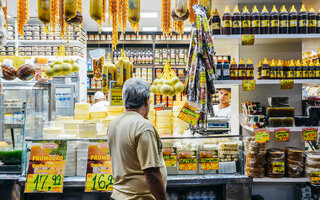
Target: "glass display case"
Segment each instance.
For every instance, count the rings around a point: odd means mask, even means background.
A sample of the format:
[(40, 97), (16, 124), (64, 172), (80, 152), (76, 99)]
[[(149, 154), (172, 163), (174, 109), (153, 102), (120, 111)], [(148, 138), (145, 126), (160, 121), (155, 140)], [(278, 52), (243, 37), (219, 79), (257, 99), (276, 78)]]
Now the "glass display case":
[(74, 114), (75, 94), (75, 85), (57, 84), (55, 84), (56, 94), (56, 116), (73, 116)]

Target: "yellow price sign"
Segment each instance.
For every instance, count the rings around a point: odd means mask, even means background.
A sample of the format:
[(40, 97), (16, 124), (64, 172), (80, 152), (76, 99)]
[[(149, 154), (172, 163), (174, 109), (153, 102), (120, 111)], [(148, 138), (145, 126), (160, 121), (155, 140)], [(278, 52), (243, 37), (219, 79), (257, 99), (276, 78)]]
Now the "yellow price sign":
[(164, 162), (165, 160), (166, 167), (176, 167), (177, 165), (177, 156), (175, 155), (172, 155), (168, 156), (163, 156), (164, 158)]
[(255, 86), (256, 84), (255, 80), (243, 80), (242, 87), (244, 92), (245, 91), (253, 91), (255, 90)]
[(62, 174), (28, 174), (27, 179), (25, 190), (25, 193), (40, 192), (53, 192), (62, 193), (63, 191), (63, 183), (64, 175)]
[(301, 131), (303, 132), (303, 137), (304, 141), (317, 141), (318, 137), (318, 128), (305, 128)]
[(270, 138), (270, 134), (269, 130), (261, 129), (257, 129), (257, 131), (256, 129), (254, 133), (255, 135), (255, 139), (257, 143), (265, 143), (269, 142)]
[(275, 141), (278, 142), (284, 142), (289, 141), (290, 137), (290, 131), (289, 129), (279, 128), (281, 129), (277, 129), (273, 132), (275, 132)]
[(219, 164), (218, 157), (214, 157), (216, 158), (201, 158), (200, 163), (201, 161), (201, 170), (218, 170), (219, 168)]
[(113, 106), (121, 106), (123, 105), (122, 92), (122, 87), (117, 86), (117, 82), (115, 81), (111, 81), (110, 84), (111, 82), (110, 96), (109, 94), (110, 98), (110, 105)]
[(253, 45), (255, 41), (255, 35), (243, 35), (241, 36), (242, 44), (243, 45)]
[(178, 118), (188, 123), (193, 126), (195, 126), (200, 116), (200, 107), (196, 104), (190, 102), (186, 102), (184, 106), (182, 108), (178, 116)]
[(113, 191), (113, 187), (114, 179), (112, 175), (110, 174), (89, 173), (88, 173), (86, 178), (85, 191), (85, 192), (102, 191)]
[(320, 172), (311, 172), (310, 175), (310, 183), (313, 184), (320, 184)]
[(285, 170), (284, 165), (285, 167), (284, 162), (273, 162), (272, 165), (273, 166), (272, 169), (272, 173), (275, 174), (284, 174)]
[(294, 85), (294, 80), (281, 80), (280, 85), (280, 89), (284, 90), (287, 89), (292, 89)]

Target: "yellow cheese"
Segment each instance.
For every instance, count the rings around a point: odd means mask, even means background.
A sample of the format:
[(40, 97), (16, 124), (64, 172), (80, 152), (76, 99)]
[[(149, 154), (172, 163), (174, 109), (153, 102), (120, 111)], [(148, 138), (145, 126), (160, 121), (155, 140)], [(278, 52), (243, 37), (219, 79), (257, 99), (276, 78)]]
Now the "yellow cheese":
[(172, 124), (179, 123), (188, 124), (186, 122), (178, 118), (176, 118), (174, 117), (172, 122), (174, 123)]
[(88, 131), (92, 130), (96, 130), (96, 123), (87, 123), (83, 122), (85, 123), (79, 123), (79, 131), (86, 130), (90, 130)]
[(73, 129), (77, 130), (78, 128), (78, 124), (81, 122), (75, 121), (70, 121), (68, 122), (64, 122), (64, 129)]
[(89, 113), (91, 114), (91, 119), (103, 119), (107, 117), (107, 112), (103, 111), (96, 111), (98, 112), (93, 112)]
[(56, 121), (69, 121), (75, 119), (71, 116), (57, 116)]
[(160, 110), (162, 111), (157, 111), (157, 116), (162, 117), (170, 117), (172, 113), (172, 111), (170, 110)]
[(44, 128), (43, 130), (43, 134), (47, 134), (47, 135), (51, 134), (55, 135), (62, 134), (63, 133), (63, 129), (61, 128)]
[(107, 133), (106, 132), (104, 133), (100, 133), (96, 135), (96, 138), (105, 139), (107, 138)]
[(157, 124), (158, 123), (172, 123), (172, 117), (156, 117)]
[(160, 134), (172, 134), (172, 130), (170, 129), (157, 129), (157, 132)]
[(156, 128), (165, 129), (171, 129), (172, 126), (171, 123), (160, 123), (156, 122)]
[(75, 110), (90, 110), (91, 104), (87, 103), (76, 103), (75, 106)]
[(184, 106), (185, 102), (186, 101), (174, 101), (173, 104), (173, 106)]
[(97, 131), (90, 131), (80, 130), (79, 133), (79, 138), (95, 138), (97, 134)]
[(108, 106), (107, 108), (108, 112), (123, 112), (124, 111), (124, 107), (122, 106)]
[(55, 121), (54, 126), (55, 128), (59, 128), (63, 129), (64, 125), (64, 121)]
[(90, 111), (89, 110), (85, 110), (75, 109), (74, 112), (75, 116), (77, 114), (86, 115), (84, 114), (89, 115), (90, 113)]
[(149, 113), (147, 114), (150, 116), (155, 116), (155, 114), (156, 114), (154, 109), (150, 109)]
[(75, 114), (74, 119), (77, 120), (90, 120), (90, 114)]

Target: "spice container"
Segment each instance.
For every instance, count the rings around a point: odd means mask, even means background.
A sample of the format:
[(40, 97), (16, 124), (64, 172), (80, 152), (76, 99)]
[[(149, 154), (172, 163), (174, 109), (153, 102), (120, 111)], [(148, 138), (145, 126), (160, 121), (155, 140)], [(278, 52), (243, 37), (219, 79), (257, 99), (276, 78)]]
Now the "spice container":
[(101, 35), (100, 38), (100, 40), (106, 40), (106, 35)]
[(100, 40), (100, 35), (95, 35), (95, 39), (93, 40)]

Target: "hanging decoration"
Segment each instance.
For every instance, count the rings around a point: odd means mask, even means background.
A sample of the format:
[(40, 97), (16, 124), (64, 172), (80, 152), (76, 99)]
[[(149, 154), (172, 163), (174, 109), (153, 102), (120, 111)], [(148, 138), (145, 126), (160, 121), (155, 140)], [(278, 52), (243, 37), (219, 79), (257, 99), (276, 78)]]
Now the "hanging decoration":
[(90, 0), (90, 15), (92, 19), (96, 21), (99, 27), (99, 33), (101, 33), (102, 24), (105, 23), (106, 11), (106, 0)]
[(171, 9), (171, 0), (162, 0), (161, 5), (161, 28), (163, 32), (164, 36), (165, 35), (171, 34), (172, 30), (171, 25), (171, 13), (170, 15)]
[(26, 25), (29, 19), (29, 0), (17, 0), (17, 23), (18, 33), (22, 36), (24, 36), (24, 25)]
[(180, 35), (182, 35), (184, 32), (184, 21), (179, 21), (173, 20), (173, 26), (175, 30), (175, 32), (176, 32)]
[(173, 3), (173, 8), (171, 14), (172, 19), (173, 17), (173, 26), (176, 32), (181, 35), (184, 31), (184, 21), (188, 19), (189, 15), (188, 2), (188, 0), (174, 0)]

